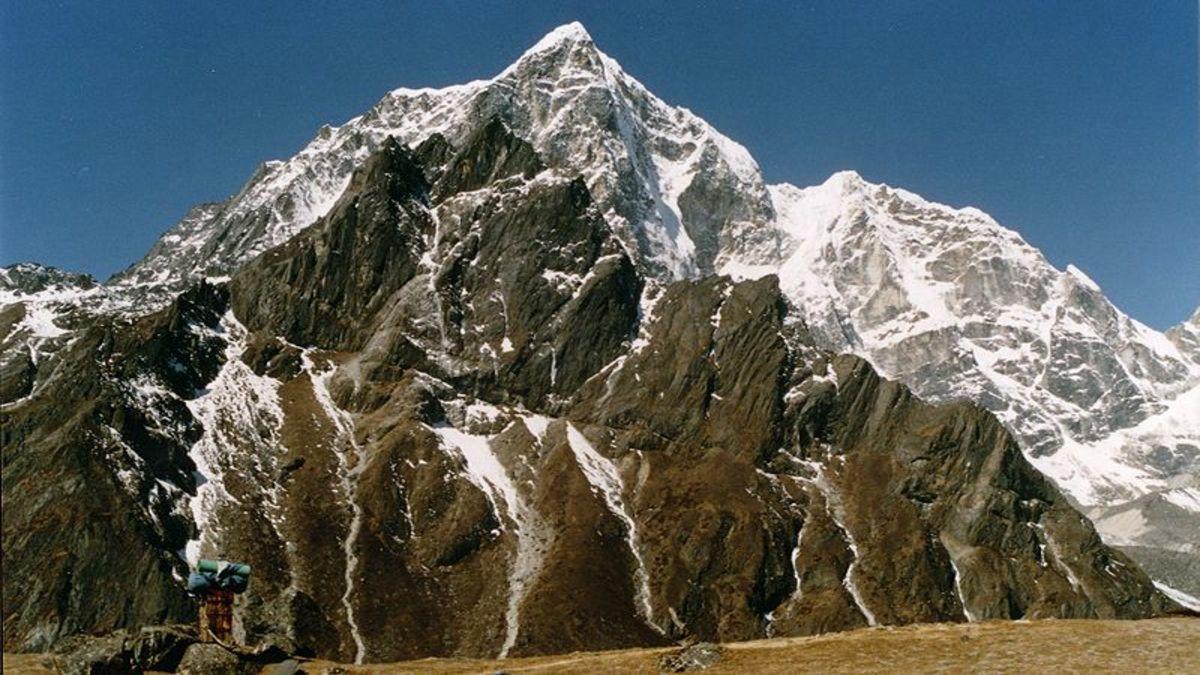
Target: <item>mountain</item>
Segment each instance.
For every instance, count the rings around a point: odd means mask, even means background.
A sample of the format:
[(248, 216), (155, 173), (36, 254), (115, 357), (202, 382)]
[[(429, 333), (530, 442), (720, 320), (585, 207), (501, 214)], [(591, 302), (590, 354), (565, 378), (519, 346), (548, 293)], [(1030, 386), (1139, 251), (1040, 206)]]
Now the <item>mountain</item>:
[(436, 132), (454, 144), (497, 115), (551, 167), (582, 175), (603, 213), (639, 268), (653, 280), (670, 281), (719, 272), (745, 277), (777, 272), (789, 299), (802, 308), (825, 348), (862, 354), (881, 370), (933, 401), (970, 400), (984, 403), (1018, 434), (1031, 457), (1082, 504), (1105, 504), (1138, 497), (1184, 474), (1194, 479), (1200, 457), (1196, 433), (1165, 447), (1104, 441), (1164, 410), (1178, 396), (1200, 385), (1196, 317), (1165, 336), (1123, 315), (1077, 267), (1059, 271), (1015, 233), (974, 208), (953, 209), (843, 171), (816, 187), (767, 186), (751, 155), (690, 112), (661, 102), (597, 48), (581, 25), (569, 24), (553, 31), (494, 79), (437, 90), (394, 90), (366, 114), (336, 129), (327, 127), (295, 158), (262, 166), (240, 193), (223, 204), (198, 206), (141, 261), (114, 279), (113, 287), (180, 290), (204, 275), (223, 276), (314, 222), (345, 189), (353, 168), (390, 136), (411, 145)]
[[(296, 158), (263, 166), (230, 201), (196, 207), (139, 262), (103, 286), (13, 286), (0, 309), (4, 366), (22, 375), (1, 403), (6, 576), (5, 648), (41, 649), (69, 634), (188, 619), (195, 610), (181, 588), (186, 559), (219, 554), (254, 566), (252, 587), (237, 610), (243, 640), (277, 639), (343, 659), (391, 660), (436, 655), (507, 655), (812, 633), (867, 625), (1035, 617), (1146, 617), (1178, 609), (1126, 555), (1105, 545), (1075, 504), (1025, 458), (1061, 457), (1040, 426), (1021, 427), (1005, 405), (1056, 414), (1060, 382), (1123, 388), (1084, 409), (1113, 429), (1143, 429), (1189, 386), (1196, 366), (1175, 343), (1120, 315), (1079, 272), (1058, 273), (1017, 237), (974, 210), (953, 211), (845, 173), (809, 190), (766, 185), (749, 154), (688, 111), (663, 104), (601, 53), (579, 24), (554, 30), (494, 79), (440, 90), (396, 90), (360, 118), (322, 132)], [(1024, 387), (1003, 386), (965, 359), (936, 361), (951, 342), (995, 355), (988, 373), (1006, 373), (1004, 339), (1020, 342), (1028, 325), (1046, 329), (1045, 377)], [(995, 320), (1014, 322), (1039, 288), (1059, 303), (1049, 327), (1032, 317), (987, 337), (981, 308), (1005, 306)], [(1158, 488), (1157, 465), (1144, 461), (1144, 481), (1086, 480), (1097, 496), (1130, 496)], [(1052, 419), (1080, 436), (1098, 422), (1081, 413)], [(1092, 375), (1080, 362), (1102, 364), (1117, 339), (1116, 365)]]
[[(719, 272), (742, 278), (778, 273), (786, 296), (803, 312), (823, 348), (860, 354), (883, 372), (932, 402), (975, 401), (992, 411), (1017, 435), (1031, 460), (1081, 504), (1090, 508), (1119, 506), (1160, 490), (1200, 483), (1200, 408), (1173, 404), (1200, 388), (1199, 315), (1164, 335), (1122, 314), (1084, 273), (1072, 266), (1060, 272), (1022, 238), (975, 208), (954, 209), (844, 171), (811, 188), (767, 184), (749, 153), (689, 111), (663, 103), (599, 50), (580, 24), (556, 28), (495, 78), (442, 89), (395, 89), (365, 114), (337, 128), (325, 127), (307, 147), (288, 161), (266, 163), (230, 201), (197, 207), (138, 263), (112, 281), (121, 296), (162, 303), (204, 275), (225, 276), (267, 249), (283, 242), (322, 216), (347, 185), (352, 171), (389, 136), (411, 146), (434, 132), (456, 145), (494, 116), (531, 144), (547, 166), (581, 176), (619, 240), (652, 285)], [(1144, 426), (1169, 428), (1168, 435), (1135, 432)], [(1169, 424), (1152, 421), (1171, 409)]]
[[(907, 191), (870, 183), (853, 173), (843, 171), (819, 186), (801, 189), (786, 185), (771, 187), (782, 246), (729, 257), (718, 269), (742, 278), (778, 273), (785, 294), (801, 308), (822, 347), (864, 355), (884, 375), (900, 380), (928, 401), (975, 400), (996, 414), (1019, 439), (1032, 462), (1096, 517), (1102, 532), (1120, 544), (1161, 549), (1163, 541), (1175, 541), (1170, 550), (1194, 553), (1200, 545), (1200, 514), (1160, 518), (1154, 510), (1144, 513), (1145, 536), (1135, 535), (1127, 528), (1109, 530), (1106, 515), (1151, 503), (1142, 497), (1200, 484), (1200, 368), (1196, 347), (1196, 317), (1163, 335), (1120, 313), (1084, 273), (1072, 266), (1060, 272), (1015, 233), (974, 208), (956, 209), (927, 201)], [(1184, 587), (1192, 594), (1200, 592), (1200, 580), (1190, 572)]]
[[(1073, 265), (1060, 272), (1017, 235), (974, 208), (954, 209), (843, 171), (820, 186), (800, 190), (787, 185), (771, 187), (779, 216), (774, 226), (785, 234), (783, 248), (730, 259), (720, 270), (745, 278), (774, 272), (827, 349), (860, 353), (885, 375), (900, 380), (928, 401), (972, 400), (990, 409), (1017, 435), (1032, 462), (1078, 502), (1094, 511), (1103, 533), (1128, 546), (1174, 541), (1173, 551), (1196, 552), (1200, 516), (1160, 518), (1147, 512), (1147, 539), (1132, 538), (1129, 530), (1107, 530), (1103, 514), (1112, 508), (1124, 512), (1146, 495), (1200, 484), (1200, 366), (1195, 349), (1195, 318), (1163, 335), (1125, 316), (1106, 299), (1097, 285)], [(1191, 578), (1185, 586), (1192, 593), (1200, 592), (1200, 578)]]
[(767, 221), (771, 216), (771, 203), (758, 168), (748, 152), (687, 110), (666, 105), (598, 50), (582, 25), (574, 22), (552, 31), (494, 79), (439, 89), (396, 89), (365, 114), (335, 128), (324, 126), (310, 144), (289, 161), (264, 163), (239, 193), (224, 203), (197, 206), (139, 262), (113, 279), (117, 286), (156, 290), (165, 285), (176, 291), (200, 275), (226, 275), (260, 253), (282, 243), (326, 213), (347, 186), (354, 168), (390, 137), (411, 146), (437, 133), (456, 145), (493, 117), (500, 117), (515, 135), (528, 141), (546, 164), (583, 177), (603, 213), (638, 264), (654, 276), (670, 280), (711, 272), (722, 228)]

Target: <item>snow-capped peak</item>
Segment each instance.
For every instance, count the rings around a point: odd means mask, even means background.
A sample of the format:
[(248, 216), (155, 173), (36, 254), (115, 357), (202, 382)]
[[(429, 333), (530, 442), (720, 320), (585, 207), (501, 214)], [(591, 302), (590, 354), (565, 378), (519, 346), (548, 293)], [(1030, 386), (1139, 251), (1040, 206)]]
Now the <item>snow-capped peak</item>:
[(846, 192), (861, 188), (866, 185), (866, 181), (856, 170), (846, 169), (833, 173), (822, 185), (822, 187), (836, 187)]
[(1067, 273), (1084, 285), (1086, 287), (1097, 292), (1101, 291), (1100, 286), (1079, 268), (1072, 264), (1068, 264), (1066, 269)]
[(515, 61), (489, 82), (500, 80), (520, 72), (530, 64), (544, 59), (548, 56), (563, 62), (567, 61), (569, 56), (577, 50), (584, 52), (585, 56), (572, 65), (577, 67), (581, 66), (598, 73), (602, 71), (603, 63), (599, 52), (591, 36), (580, 22), (572, 22), (558, 27), (549, 32), (528, 49)]
[[(598, 50), (583, 25), (575, 22), (554, 29), (498, 75), (490, 79), (436, 89), (396, 88), (365, 114), (339, 127), (323, 127), (307, 147), (288, 161), (265, 163), (242, 191), (212, 213), (192, 214), (167, 234), (148, 257), (114, 279), (120, 285), (176, 288), (205, 274), (226, 274), (271, 246), (278, 245), (325, 214), (346, 186), (352, 169), (389, 136), (413, 145), (438, 132), (455, 145), (486, 120), (499, 115), (517, 135), (528, 140), (551, 167), (583, 176), (619, 235), (651, 276), (674, 279), (711, 271), (721, 227), (763, 223), (770, 219), (771, 207), (758, 167), (748, 152), (687, 110), (664, 103), (628, 74), (612, 59)], [(725, 203), (711, 203), (718, 195)]]
[[(1188, 449), (1200, 444), (1200, 418), (1173, 436), (1162, 430), (1179, 422), (1181, 405), (1200, 382), (1200, 361), (1185, 327), (1165, 336), (1123, 314), (1104, 297), (1099, 286), (1073, 264), (1061, 271), (1016, 233), (976, 208), (957, 208), (933, 202), (908, 191), (866, 181), (858, 173), (842, 171), (815, 187), (771, 186), (778, 245), (726, 257), (720, 271), (742, 277), (775, 274), (820, 341), (832, 349), (854, 351), (868, 357), (877, 368), (933, 401), (964, 399), (982, 403), (1008, 424), (1042, 468), (1083, 503), (1102, 503), (1136, 496), (1165, 485), (1174, 475), (1196, 470)], [(1172, 424), (1151, 421), (1169, 413)]]
[(544, 36), (528, 50), (525, 52), (524, 56), (555, 47), (563, 43), (578, 43), (582, 42), (593, 43), (591, 36), (581, 22), (573, 21), (555, 28)]

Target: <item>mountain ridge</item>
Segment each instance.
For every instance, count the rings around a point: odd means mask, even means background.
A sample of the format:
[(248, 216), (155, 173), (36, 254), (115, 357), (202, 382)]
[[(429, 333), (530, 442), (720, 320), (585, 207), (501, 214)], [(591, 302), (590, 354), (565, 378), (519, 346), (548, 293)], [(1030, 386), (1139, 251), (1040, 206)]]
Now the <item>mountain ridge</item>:
[[(687, 111), (658, 101), (570, 24), (538, 44), (496, 78), (439, 90), (395, 90), (361, 118), (327, 129), (293, 160), (265, 165), (231, 201), (198, 207), (142, 261), (111, 285), (57, 296), (18, 294), (4, 305), (3, 368), (22, 377), (4, 397), (5, 453), (41, 453), (69, 487), (82, 471), (106, 485), (94, 498), (118, 516), (111, 525), (157, 574), (139, 593), (135, 616), (76, 597), (58, 615), (43, 602), (63, 592), (50, 577), (20, 603), (21, 645), (43, 644), (69, 631), (186, 614), (175, 553), (237, 555), (265, 572), (240, 615), (247, 636), (279, 631), (320, 651), (355, 659), (437, 653), (487, 654), (652, 643), (670, 636), (755, 636), (778, 630), (795, 634), (884, 622), (1038, 616), (1147, 616), (1172, 606), (1125, 557), (1107, 548), (1061, 494), (1025, 461), (1016, 442), (988, 411), (930, 383), (987, 383), (951, 370), (924, 379), (893, 352), (834, 356), (857, 335), (856, 350), (966, 332), (921, 283), (932, 279), (964, 306), (985, 305), (996, 292), (1060, 289), (1067, 376), (1080, 355), (1095, 360), (1110, 354), (1109, 338), (1141, 335), (1092, 285), (1033, 256), (979, 255), (1025, 243), (977, 210), (953, 210), (844, 172), (811, 189), (766, 185), (748, 153)], [(1128, 418), (1143, 422), (1167, 410), (1145, 396), (1192, 376), (1185, 358), (1174, 372), (1153, 338), (1107, 375), (1141, 395)], [(950, 258), (910, 265), (895, 252), (927, 243), (904, 233), (939, 228), (951, 234)], [(80, 543), (55, 540), (105, 579), (102, 547), (80, 526)], [(18, 543), (17, 566), (33, 574), (41, 552), (21, 546), (6, 523), (6, 551)], [(29, 458), (6, 467), (5, 485), (38, 481)], [(95, 412), (67, 420), (44, 403), (57, 395)], [(808, 262), (826, 265), (826, 296), (806, 288)], [(982, 258), (1029, 272), (1015, 277), (965, 264)], [(911, 381), (921, 398), (876, 373), (877, 361)], [(61, 458), (44, 426), (57, 423), (74, 454)], [(27, 317), (41, 312), (56, 334), (29, 333)], [(935, 276), (956, 269), (977, 275), (955, 286)], [(95, 454), (118, 469), (109, 477), (87, 460)], [(969, 335), (991, 346), (1012, 336)], [(1011, 404), (999, 395), (979, 401), (989, 408)], [(91, 348), (106, 359), (82, 369)], [(936, 341), (922, 356), (940, 365)], [(881, 340), (905, 324), (901, 342)], [(401, 581), (367, 573), (393, 569)], [(380, 651), (408, 640), (403, 654)]]
[[(262, 164), (239, 193), (223, 203), (198, 205), (151, 249), (146, 258), (110, 280), (110, 302), (121, 307), (159, 306), (203, 275), (227, 276), (258, 253), (289, 238), (328, 211), (349, 180), (351, 171), (391, 133), (407, 144), (433, 132), (459, 140), (471, 127), (497, 116), (529, 141), (550, 166), (580, 172), (634, 262), (657, 284), (719, 271), (746, 278), (776, 270), (822, 344), (833, 351), (853, 350), (932, 401), (980, 400), (1016, 431), (1032, 458), (1084, 505), (1118, 504), (1183, 479), (1200, 482), (1200, 433), (1184, 434), (1165, 447), (1156, 439), (1128, 439), (1121, 433), (1166, 410), (1171, 401), (1200, 385), (1200, 313), (1164, 334), (1147, 327), (1114, 308), (1094, 282), (1072, 265), (1060, 271), (1016, 233), (974, 207), (950, 208), (901, 189), (870, 183), (853, 171), (836, 172), (820, 186), (767, 185), (749, 152), (688, 111), (662, 102), (600, 50), (582, 25), (575, 21), (554, 29), (493, 78), (443, 88), (393, 89), (368, 112), (336, 128), (326, 126), (295, 158)], [(921, 249), (938, 248), (934, 235), (952, 241), (935, 260)], [(874, 308), (909, 307), (907, 316), (885, 317)], [(840, 248), (831, 262), (815, 247), (817, 241)], [(834, 227), (838, 218), (866, 218), (856, 226)], [(863, 250), (875, 257), (868, 265), (851, 263)], [(827, 270), (820, 275), (798, 271), (802, 267)], [(1038, 382), (1024, 375), (1040, 371)]]

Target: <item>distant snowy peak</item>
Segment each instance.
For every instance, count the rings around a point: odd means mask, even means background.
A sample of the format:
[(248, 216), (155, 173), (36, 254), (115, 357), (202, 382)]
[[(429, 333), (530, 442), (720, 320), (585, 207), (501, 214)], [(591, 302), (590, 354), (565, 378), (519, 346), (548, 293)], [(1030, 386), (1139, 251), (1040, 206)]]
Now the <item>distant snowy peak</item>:
[(723, 228), (765, 222), (771, 218), (771, 205), (757, 165), (748, 152), (687, 110), (666, 105), (597, 48), (583, 26), (573, 22), (553, 30), (493, 79), (436, 89), (394, 89), (367, 113), (336, 128), (324, 126), (309, 145), (289, 160), (263, 164), (238, 195), (221, 204), (199, 207), (166, 234), (147, 257), (113, 280), (119, 285), (175, 288), (205, 274), (225, 274), (269, 248), (282, 243), (326, 213), (346, 186), (351, 173), (388, 135), (413, 145), (436, 133), (457, 145), (488, 120), (498, 116), (519, 136), (530, 141), (551, 167), (583, 176), (615, 229), (646, 271), (667, 280), (711, 272)]
[(589, 44), (593, 43), (592, 37), (580, 21), (573, 21), (553, 29), (526, 51), (523, 57), (542, 51), (556, 48), (564, 43), (582, 43)]
[(0, 356), (0, 370), (13, 345), (25, 345), (24, 352), (35, 356), (43, 342), (64, 336), (68, 333), (73, 322), (65, 319), (65, 315), (83, 305), (100, 306), (106, 291), (90, 275), (70, 272), (36, 263), (19, 263), (14, 265), (0, 268), (0, 316), (13, 318), (11, 324), (0, 318), (0, 348), (5, 349), (5, 356)]
[(86, 290), (96, 286), (96, 282), (90, 275), (65, 271), (61, 269), (36, 263), (26, 262), (0, 268), (0, 302), (10, 301), (19, 298), (47, 292), (64, 292), (72, 290)]
[(21, 263), (0, 268), (0, 400), (11, 400), (27, 395), (34, 385), (34, 372), (39, 361), (71, 340), (77, 328), (89, 325), (94, 314), (108, 309), (107, 290), (88, 275), (68, 272), (56, 268), (33, 263)]
[(827, 347), (866, 355), (876, 367), (932, 401), (973, 400), (992, 410), (1015, 431), (1040, 467), (1085, 504), (1129, 498), (1169, 485), (1179, 476), (1193, 475), (1200, 466), (1195, 450), (1200, 443), (1200, 408), (1184, 421), (1175, 400), (1185, 401), (1200, 381), (1200, 366), (1186, 324), (1169, 338), (1124, 315), (1106, 299), (1098, 285), (1073, 264), (1060, 271), (1021, 237), (976, 208), (956, 208), (930, 201), (908, 191), (866, 181), (854, 171), (842, 171), (814, 187), (770, 186), (776, 244), (723, 255), (718, 270), (741, 278), (777, 274), (787, 296), (802, 309), (808, 325)]
[(1190, 355), (1193, 360), (1200, 362), (1200, 308), (1197, 309), (1190, 318), (1167, 331), (1166, 336), (1181, 351)]

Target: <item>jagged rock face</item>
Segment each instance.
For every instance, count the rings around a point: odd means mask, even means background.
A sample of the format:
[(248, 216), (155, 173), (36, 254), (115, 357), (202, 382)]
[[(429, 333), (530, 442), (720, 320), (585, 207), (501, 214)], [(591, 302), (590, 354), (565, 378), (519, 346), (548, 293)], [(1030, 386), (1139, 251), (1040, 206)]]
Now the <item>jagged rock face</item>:
[(5, 648), (40, 649), (71, 633), (189, 619), (194, 609), (182, 591), (182, 559), (217, 556), (252, 564), (255, 577), (237, 607), (236, 632), (245, 640), (282, 639), (338, 659), (382, 661), (433, 655), (513, 655), (658, 644), (689, 637), (722, 641), (845, 629), (875, 623), (1061, 616), (1145, 617), (1175, 608), (1126, 557), (1104, 546), (1088, 522), (1026, 460), (1000, 422), (978, 406), (927, 406), (859, 358), (821, 350), (772, 275), (743, 283), (722, 276), (650, 287), (583, 180), (561, 173), (498, 120), (457, 144), (435, 135), (410, 148), (388, 140), (358, 168), (327, 217), (243, 267), (228, 283), (202, 283), (154, 315), (97, 322), (45, 358), (31, 393), (4, 403), (5, 571), (28, 583), (5, 585)]
[(44, 266), (34, 263), (19, 263), (0, 270), (0, 292), (17, 296), (43, 293), (47, 291), (76, 289), (86, 290), (96, 285), (95, 280), (88, 275), (68, 272), (57, 268)]
[(723, 233), (770, 220), (773, 208), (754, 161), (747, 152), (687, 110), (666, 105), (599, 51), (583, 27), (573, 23), (551, 33), (495, 78), (440, 90), (395, 89), (365, 114), (337, 128), (324, 127), (302, 153), (285, 162), (270, 162), (259, 168), (239, 193), (223, 203), (195, 208), (144, 259), (116, 277), (117, 285), (145, 298), (166, 297), (158, 288), (180, 289), (204, 274), (227, 275), (260, 253), (279, 244), (325, 215), (347, 186), (352, 172), (390, 136), (412, 147), (436, 132), (457, 147), (497, 117), (532, 146), (547, 165), (583, 177), (600, 211), (643, 269), (653, 276), (668, 279), (710, 272)]
[[(426, 206), (429, 186), (409, 150), (389, 141), (353, 176), (345, 198), (334, 207), (327, 219), (261, 257), (243, 271), (233, 284), (238, 311), (251, 329), (266, 329), (292, 342), (316, 341), (336, 347), (359, 347), (365, 328), (359, 323), (379, 313), (392, 294), (417, 273), (421, 253), (412, 247), (434, 228)], [(256, 292), (242, 292), (242, 288), (253, 288)], [(356, 265), (345, 264), (349, 260), (359, 261)]]
[(43, 648), (65, 635), (186, 619), (195, 610), (180, 585), (179, 566), (172, 552), (182, 549), (193, 524), (184, 500), (195, 488), (187, 453), (202, 431), (180, 400), (214, 376), (220, 360), (220, 339), (210, 332), (218, 316), (208, 308), (223, 303), (224, 292), (203, 285), (181, 296), (168, 309), (134, 322), (112, 318), (90, 326), (39, 364), (36, 389), (22, 398), (6, 400), (0, 415), (3, 442), (5, 605), (6, 647)]
[[(343, 199), (322, 222), (250, 264), (233, 281), (235, 308), (252, 330), (266, 330), (295, 343), (363, 352), (355, 362), (366, 377), (415, 366), (474, 391), (531, 403), (570, 392), (614, 356), (635, 326), (641, 283), (628, 256), (597, 211), (583, 182), (547, 173), (531, 148), (494, 120), (442, 165), (420, 165), (408, 150), (387, 144), (355, 178)], [(403, 186), (387, 194), (377, 193), (379, 184)], [(344, 261), (361, 257), (366, 264), (348, 267)], [(432, 186), (422, 183), (425, 175), (440, 177)]]
[[(807, 633), (862, 624), (992, 618), (1125, 612), (1153, 602), (1145, 590), (1129, 595), (1114, 578), (1141, 576), (1126, 558), (1106, 550), (1090, 526), (1072, 510), (1052, 486), (1024, 461), (1014, 441), (989, 413), (967, 404), (937, 408), (916, 401), (901, 385), (881, 380), (864, 361), (846, 355), (829, 362), (815, 350), (790, 351), (782, 335), (782, 301), (772, 280), (732, 285), (716, 280), (672, 287), (656, 307), (645, 346), (581, 392), (577, 415), (616, 430), (608, 447), (638, 447), (639, 458), (682, 455), (631, 473), (653, 497), (647, 541), (685, 537), (674, 530), (679, 522), (701, 522), (683, 529), (701, 541), (675, 549), (704, 551), (702, 559), (671, 561), (690, 570), (729, 569), (727, 546), (763, 552), (734, 597), (720, 598), (721, 582), (689, 585), (709, 597), (667, 598), (669, 608), (722, 607), (714, 616), (678, 614), (686, 626), (716, 628), (708, 637), (751, 637), (768, 628), (775, 634)], [(764, 492), (785, 500), (770, 506), (791, 516), (774, 522), (767, 513), (739, 523), (744, 514), (724, 510), (730, 494), (753, 494), (761, 504)], [(726, 474), (733, 485), (705, 486), (720, 492), (695, 502), (695, 462), (719, 464), (701, 475)], [(678, 409), (655, 400), (660, 390), (672, 401), (685, 395), (669, 386), (680, 382), (700, 400), (685, 400), (684, 410), (703, 412), (681, 423)], [(668, 348), (685, 329), (705, 334), (682, 341), (698, 347), (695, 354)], [(649, 576), (670, 579), (677, 569), (669, 563)], [(744, 604), (747, 586), (761, 594)], [(741, 617), (726, 614), (735, 607), (746, 610)]]
[[(975, 209), (952, 209), (844, 172), (813, 188), (766, 184), (750, 154), (691, 113), (660, 101), (598, 49), (581, 25), (572, 24), (553, 31), (495, 78), (442, 89), (395, 89), (365, 114), (337, 128), (324, 127), (303, 151), (287, 161), (266, 163), (229, 201), (197, 207), (159, 241), (146, 258), (115, 278), (108, 303), (128, 311), (145, 303), (163, 304), (204, 274), (227, 275), (326, 216), (350, 183), (353, 172), (391, 136), (416, 149), (432, 186), (444, 171), (489, 172), (530, 157), (518, 144), (482, 160), (487, 169), (447, 165), (451, 154), (499, 120), (532, 147), (545, 165), (585, 182), (594, 204), (645, 280), (653, 284), (721, 272), (744, 278), (778, 273), (785, 294), (806, 318), (819, 344), (833, 351), (854, 351), (931, 402), (976, 401), (992, 411), (1016, 434), (1028, 455), (1080, 504), (1111, 506), (1163, 489), (1196, 483), (1197, 418), (1193, 412), (1184, 431), (1143, 433), (1141, 426), (1165, 427), (1185, 396), (1200, 389), (1195, 318), (1164, 335), (1123, 316), (1078, 269), (1057, 270), (1018, 236)], [(18, 383), (30, 369), (16, 362), (3, 364)], [(436, 193), (434, 199), (471, 190), (466, 182)]]

